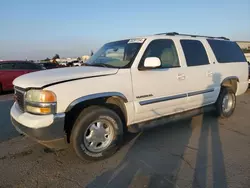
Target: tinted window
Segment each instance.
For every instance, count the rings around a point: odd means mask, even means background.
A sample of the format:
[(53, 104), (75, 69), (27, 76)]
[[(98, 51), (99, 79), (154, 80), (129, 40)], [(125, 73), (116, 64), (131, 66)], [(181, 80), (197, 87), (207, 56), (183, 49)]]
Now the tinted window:
[(43, 67), (38, 64), (32, 63), (31, 62), (29, 66), (31, 68), (29, 69), (37, 70), (41, 70), (42, 68)]
[(30, 66), (29, 65), (31, 64), (27, 63), (16, 63), (15, 65), (15, 69), (24, 69), (25, 70), (30, 69)]
[(31, 63), (16, 63), (15, 65), (15, 69), (30, 70), (35, 70), (40, 69), (42, 68), (38, 65)]
[(237, 42), (218, 40), (213, 40), (209, 39), (207, 40), (211, 47), (215, 55), (218, 62), (220, 63), (239, 62), (246, 62), (246, 59), (243, 53), (240, 48), (236, 43)]
[(142, 65), (146, 58), (149, 57), (158, 57), (161, 61), (161, 68), (168, 68), (179, 67), (179, 61), (176, 49), (173, 41), (168, 39), (158, 39), (160, 40), (155, 40), (150, 43), (145, 52), (143, 56), (141, 61), (141, 65)]
[(8, 70), (13, 69), (14, 64), (12, 63), (3, 63), (1, 64), (0, 65), (0, 70)]
[(46, 68), (56, 68), (57, 66), (57, 64), (53, 63), (46, 63), (42, 65)]
[(181, 45), (183, 49), (186, 60), (187, 66), (196, 66), (209, 64), (209, 62), (207, 54), (203, 45), (200, 41), (194, 40), (181, 40)]

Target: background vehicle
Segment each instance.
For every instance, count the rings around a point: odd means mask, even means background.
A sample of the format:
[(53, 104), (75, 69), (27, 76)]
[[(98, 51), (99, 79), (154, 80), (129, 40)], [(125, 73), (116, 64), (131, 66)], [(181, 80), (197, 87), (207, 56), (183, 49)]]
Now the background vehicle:
[(80, 61), (73, 61), (72, 64), (73, 62), (73, 66), (82, 66), (82, 62)]
[(40, 65), (46, 69), (50, 69), (64, 67), (62, 66), (57, 63), (39, 63), (39, 65)]
[(67, 66), (67, 62), (58, 62), (59, 65), (63, 67), (66, 67)]
[(13, 90), (13, 85), (12, 83), (14, 79), (21, 75), (36, 71), (45, 69), (43, 67), (37, 64), (31, 62), (25, 61), (0, 61), (0, 93), (4, 91), (11, 90)]
[(68, 67), (77, 66), (82, 66), (82, 63), (79, 61), (70, 61), (72, 62), (68, 62), (67, 65)]

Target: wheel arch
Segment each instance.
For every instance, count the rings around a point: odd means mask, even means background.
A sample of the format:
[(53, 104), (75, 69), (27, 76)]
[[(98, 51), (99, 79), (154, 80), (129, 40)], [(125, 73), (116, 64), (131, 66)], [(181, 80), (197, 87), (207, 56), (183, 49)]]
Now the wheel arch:
[(239, 79), (237, 76), (229, 76), (222, 80), (221, 85), (221, 87), (227, 87), (231, 88), (234, 92), (235, 94), (237, 91), (237, 90)]
[(76, 119), (82, 110), (90, 106), (96, 105), (103, 106), (104, 106), (113, 110), (118, 114), (122, 121), (124, 126), (124, 130), (126, 128), (127, 118), (127, 112), (125, 104), (126, 103), (128, 102), (127, 98), (121, 93), (117, 92), (107, 92), (103, 93), (98, 93), (85, 96), (79, 98), (73, 101), (67, 108), (65, 112), (66, 115), (65, 120), (64, 130), (66, 133), (67, 137), (67, 141), (70, 142), (70, 137), (73, 126)]
[(87, 95), (79, 98), (70, 103), (68, 107), (66, 108), (66, 112), (68, 112), (78, 104), (83, 102), (95, 99), (105, 98), (112, 97), (116, 97), (120, 98), (123, 102), (128, 102), (127, 98), (121, 93), (117, 92), (105, 92), (103, 93), (99, 93)]

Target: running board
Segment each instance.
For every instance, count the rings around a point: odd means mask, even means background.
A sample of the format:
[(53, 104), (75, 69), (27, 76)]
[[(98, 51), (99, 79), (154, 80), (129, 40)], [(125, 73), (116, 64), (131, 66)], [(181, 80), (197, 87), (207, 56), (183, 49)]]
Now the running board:
[(156, 119), (143, 122), (137, 124), (133, 124), (128, 126), (128, 131), (132, 133), (140, 132), (140, 131), (148, 129), (159, 126), (164, 124), (181, 120), (190, 118), (194, 116), (209, 112), (215, 109), (214, 106), (215, 105), (209, 105), (204, 107), (179, 113), (163, 117), (158, 118)]

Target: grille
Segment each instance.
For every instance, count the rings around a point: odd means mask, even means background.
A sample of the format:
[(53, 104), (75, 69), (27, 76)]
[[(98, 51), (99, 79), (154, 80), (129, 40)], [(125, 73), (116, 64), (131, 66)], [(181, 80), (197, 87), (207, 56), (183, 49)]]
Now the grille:
[(15, 86), (15, 99), (17, 103), (19, 106), (20, 110), (24, 111), (24, 97), (25, 91), (19, 88), (17, 89)]

